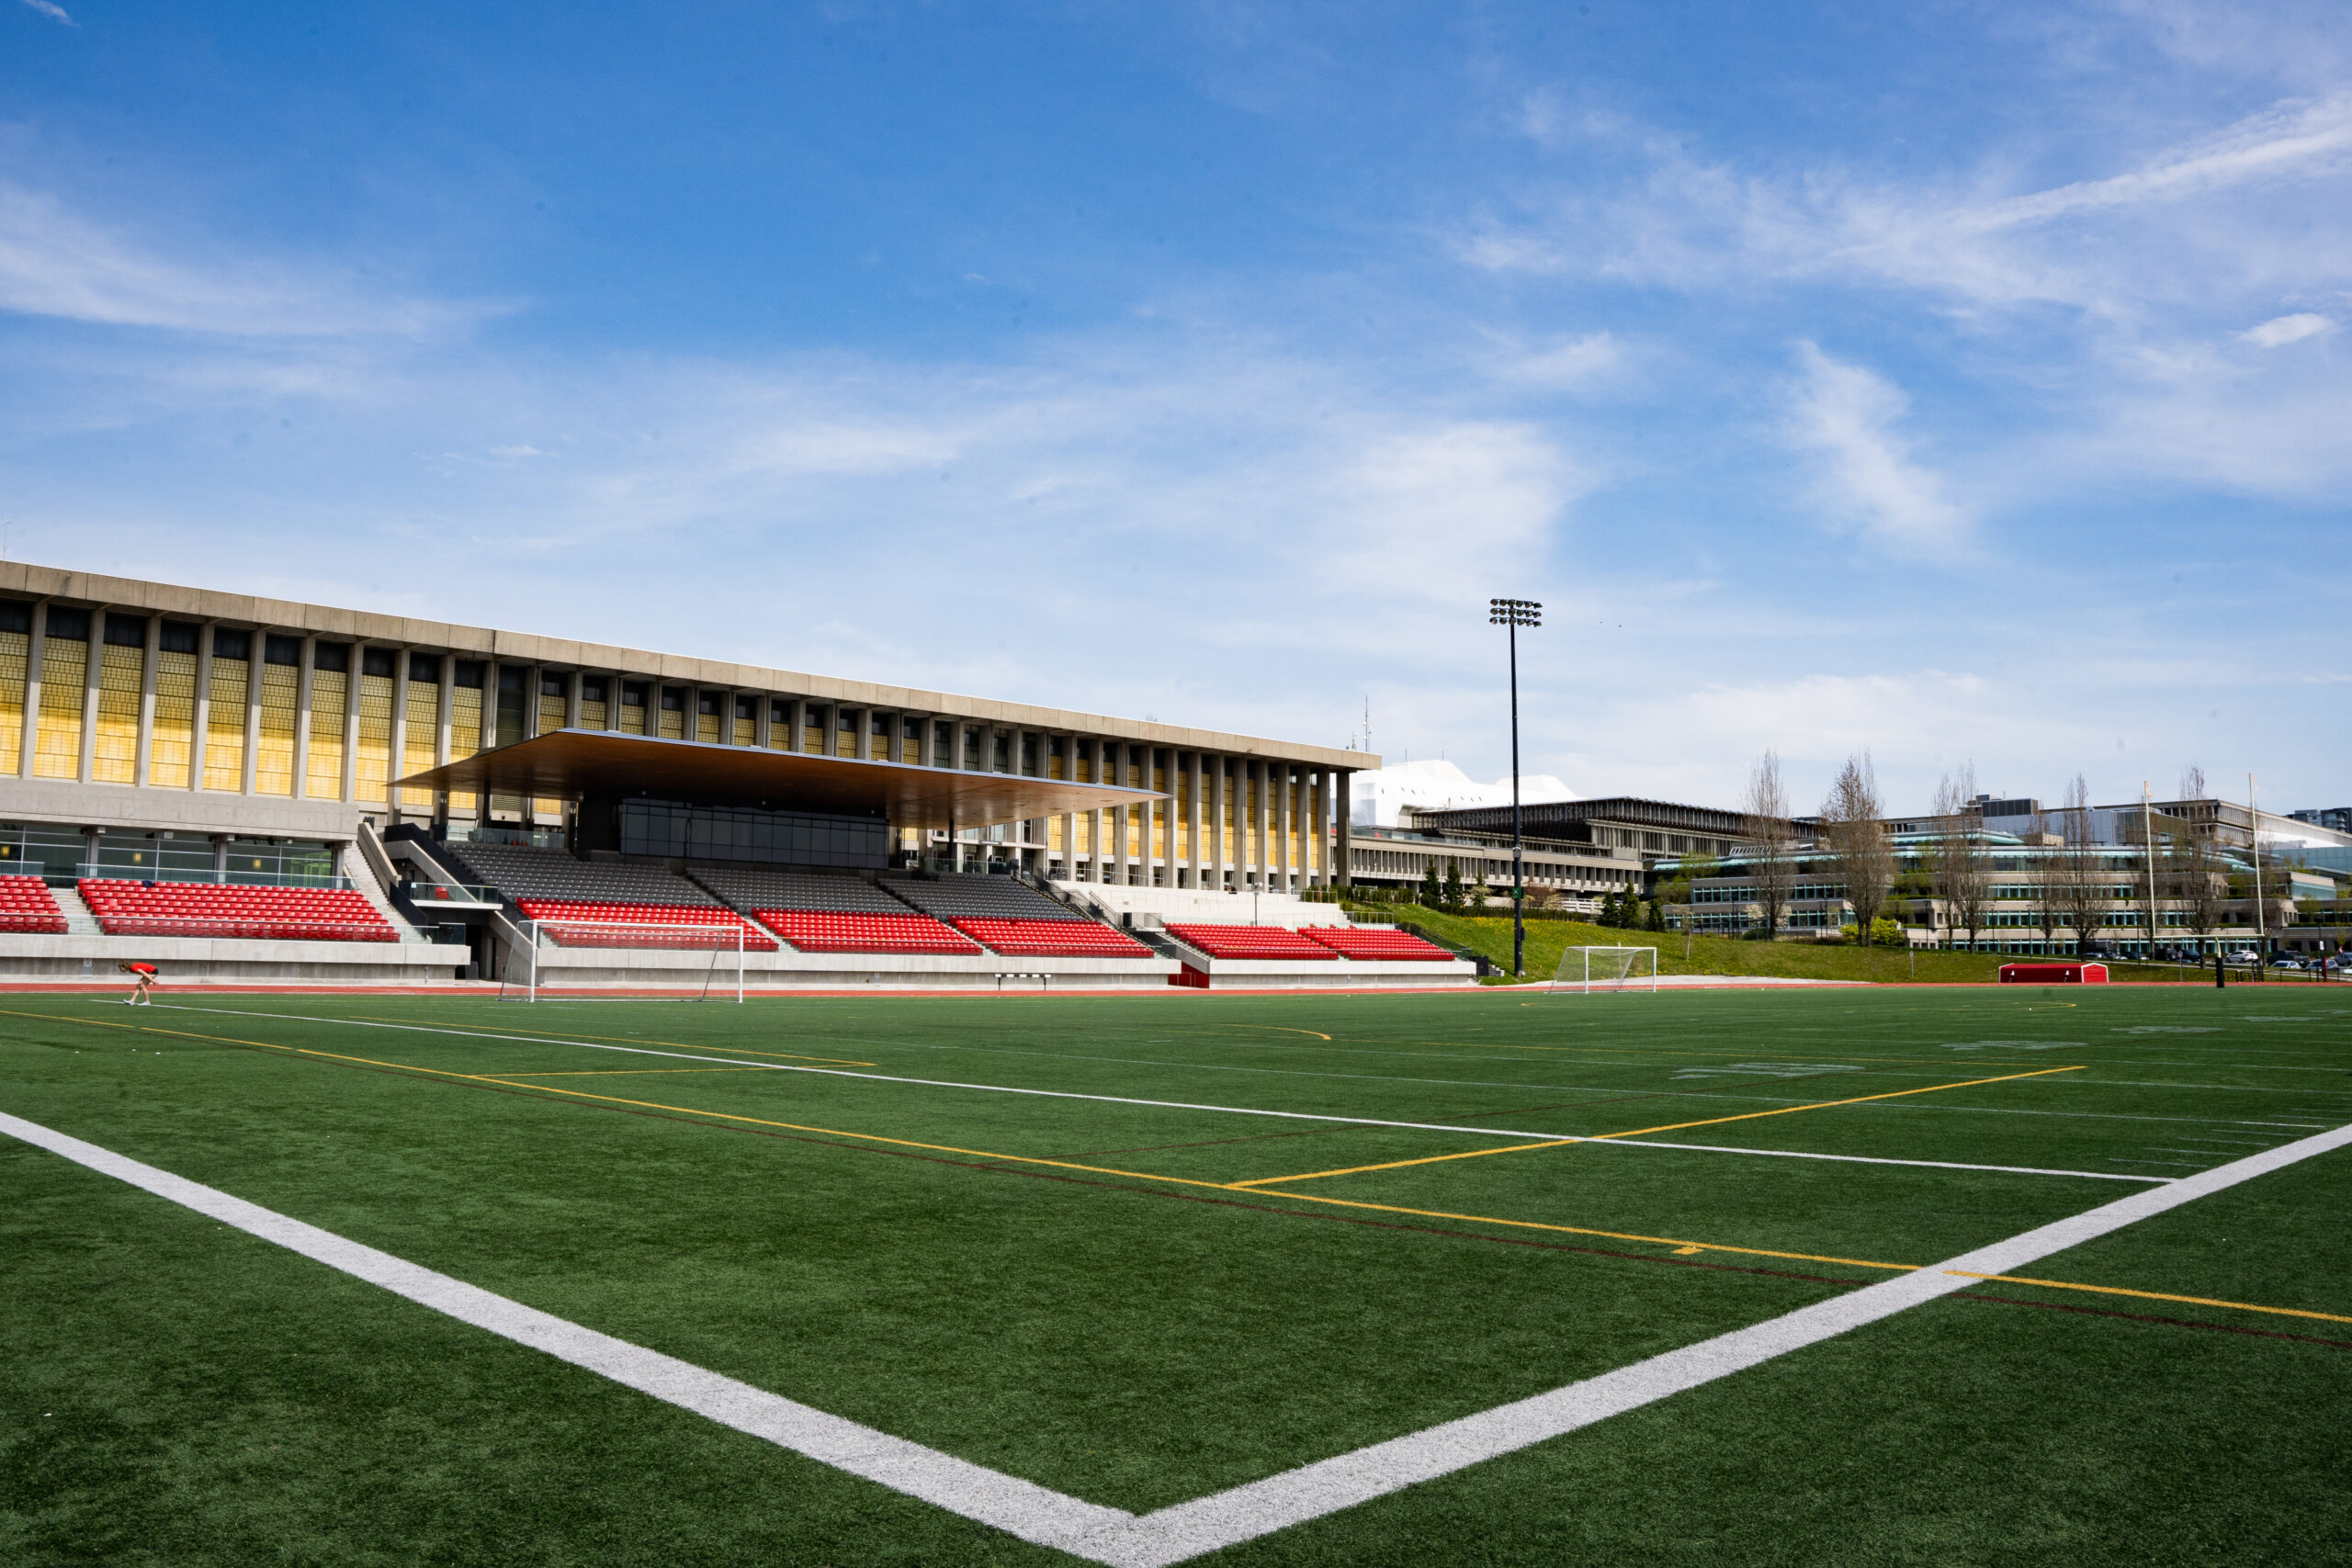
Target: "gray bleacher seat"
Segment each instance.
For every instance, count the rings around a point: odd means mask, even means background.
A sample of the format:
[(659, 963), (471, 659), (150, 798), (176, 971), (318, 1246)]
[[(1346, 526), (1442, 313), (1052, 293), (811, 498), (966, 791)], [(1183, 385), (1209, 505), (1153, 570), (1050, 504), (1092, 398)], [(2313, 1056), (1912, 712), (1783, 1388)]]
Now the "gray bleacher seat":
[(890, 878), (883, 885), (908, 903), (944, 921), (963, 918), (1069, 920), (1091, 923), (1087, 917), (1027, 886), (1002, 875), (947, 874), (935, 879)]
[(695, 867), (688, 874), (739, 912), (763, 908), (835, 912), (907, 914), (907, 906), (869, 884), (854, 876), (747, 868)]
[(446, 850), (466, 868), (473, 881), (496, 888), (512, 901), (528, 898), (582, 901), (592, 903), (716, 906), (720, 902), (700, 887), (660, 866), (613, 862), (583, 863), (560, 851), (497, 844), (464, 843), (447, 845)]

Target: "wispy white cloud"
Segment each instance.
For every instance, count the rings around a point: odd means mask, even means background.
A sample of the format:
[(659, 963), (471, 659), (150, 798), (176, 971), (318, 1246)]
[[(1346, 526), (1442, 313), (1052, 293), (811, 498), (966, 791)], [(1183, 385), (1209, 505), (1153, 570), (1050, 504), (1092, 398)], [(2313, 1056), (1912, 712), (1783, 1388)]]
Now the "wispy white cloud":
[(23, 4), (38, 13), (67, 27), (79, 26), (65, 10), (52, 0), (23, 0)]
[(1895, 427), (1909, 405), (1901, 390), (1868, 368), (1833, 359), (1810, 342), (1798, 345), (1802, 378), (1794, 389), (1790, 427), (1793, 440), (1820, 457), (1823, 466), (1819, 493), (1832, 511), (1883, 544), (1916, 554), (1946, 555), (1962, 544), (1971, 524), (1968, 512), (1949, 499), (1944, 479), (1913, 459), (1909, 443)]
[(2274, 318), (2239, 334), (2242, 340), (2262, 348), (2274, 348), (2303, 340), (2331, 330), (2335, 324), (2331, 319), (2315, 313), (2301, 312)]
[(256, 337), (311, 338), (376, 334), (417, 335), (464, 324), (489, 313), (484, 307), (401, 297), (365, 287), (345, 270), (231, 254), (205, 256), (192, 244), (158, 248), (83, 216), (48, 192), (0, 177), (0, 311), (97, 324)]

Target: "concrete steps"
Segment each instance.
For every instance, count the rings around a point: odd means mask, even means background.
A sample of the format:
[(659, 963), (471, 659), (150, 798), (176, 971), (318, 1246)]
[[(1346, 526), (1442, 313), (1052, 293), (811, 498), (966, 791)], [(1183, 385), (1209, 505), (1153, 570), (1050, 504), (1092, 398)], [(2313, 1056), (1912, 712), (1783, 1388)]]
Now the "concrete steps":
[(76, 887), (69, 886), (52, 886), (50, 890), (66, 919), (68, 936), (97, 936), (105, 934)]

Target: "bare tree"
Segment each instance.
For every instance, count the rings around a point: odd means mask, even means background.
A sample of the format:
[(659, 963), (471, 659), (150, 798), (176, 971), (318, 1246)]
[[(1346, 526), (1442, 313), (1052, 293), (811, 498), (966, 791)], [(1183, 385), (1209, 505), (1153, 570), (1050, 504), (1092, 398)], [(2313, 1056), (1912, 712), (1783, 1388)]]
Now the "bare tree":
[(1989, 893), (1990, 863), (1983, 842), (1981, 808), (1976, 802), (1973, 763), (1963, 763), (1955, 774), (1947, 774), (1939, 786), (1934, 808), (1937, 820), (1936, 873), (1939, 891), (1944, 901), (1947, 925), (1967, 931), (1968, 950), (1974, 951)]
[(1875, 786), (1874, 771), (1867, 750), (1857, 757), (1849, 757), (1834, 780), (1822, 809), (1832, 863), (1844, 879), (1846, 899), (1854, 908), (1860, 939), (1867, 946), (1871, 937), (1871, 927), (1883, 908), (1894, 876), (1894, 854), (1883, 828), (1882, 804)]
[(1794, 835), (1776, 751), (1768, 749), (1754, 765), (1745, 795), (1743, 834), (1748, 844), (1748, 867), (1767, 940), (1776, 935), (1784, 919), (1797, 874)]
[(2063, 853), (2052, 853), (2046, 840), (2053, 829), (2049, 811), (2038, 807), (2033, 816), (2033, 832), (2040, 852), (2029, 863), (2038, 868), (2039, 878), (2033, 888), (2036, 919), (2043, 936), (2045, 955), (2054, 947), (2057, 929), (2064, 923), (2063, 874), (2064, 862)]
[(2112, 891), (2105, 858), (2092, 840), (2094, 830), (2086, 779), (2079, 773), (2069, 785), (2061, 816), (2065, 843), (2058, 861), (2064, 874), (2057, 891), (2062, 910), (2075, 934), (2076, 956), (2081, 956), (2092, 932), (2100, 928)]
[[(2216, 844), (2208, 835), (2206, 824), (2199, 819), (2204, 814), (2192, 805), (2188, 810), (2188, 830), (2176, 846), (2172, 860), (2172, 893), (2202, 953), (2207, 937), (2221, 925), (2227, 882)], [(2207, 784), (2201, 767), (2192, 764), (2181, 773), (2179, 799), (2187, 803), (2207, 799)]]

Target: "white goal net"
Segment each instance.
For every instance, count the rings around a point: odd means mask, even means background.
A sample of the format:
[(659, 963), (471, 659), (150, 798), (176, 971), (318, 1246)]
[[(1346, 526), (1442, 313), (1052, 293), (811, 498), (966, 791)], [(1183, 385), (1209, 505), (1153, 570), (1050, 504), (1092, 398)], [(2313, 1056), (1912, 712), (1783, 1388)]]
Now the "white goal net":
[(741, 1003), (744, 990), (744, 954), (749, 948), (773, 952), (776, 945), (739, 919), (724, 923), (659, 923), (551, 918), (515, 922), (528, 943), (522, 953), (510, 953), (501, 984), (500, 999), (537, 1000), (542, 979), (540, 958), (546, 950), (590, 948), (708, 955), (707, 964), (691, 961), (676, 967), (677, 985), (696, 987), (696, 999), (708, 999), (715, 988)]
[(1657, 990), (1658, 949), (1652, 947), (1617, 946), (1567, 947), (1550, 987), (1550, 994), (1588, 994), (1593, 991)]

